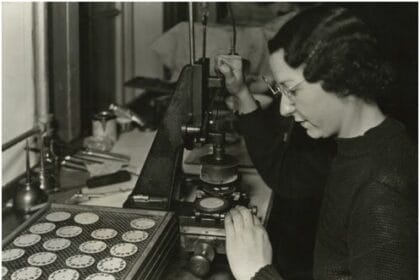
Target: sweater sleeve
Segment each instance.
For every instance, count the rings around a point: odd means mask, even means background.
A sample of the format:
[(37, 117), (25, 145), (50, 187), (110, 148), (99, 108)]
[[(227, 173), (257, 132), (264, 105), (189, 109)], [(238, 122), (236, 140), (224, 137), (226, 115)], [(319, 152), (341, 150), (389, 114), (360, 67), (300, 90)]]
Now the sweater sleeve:
[[(354, 279), (417, 279), (417, 208), (414, 197), (410, 197), (400, 186), (387, 184), (383, 182), (376, 181), (360, 190), (355, 198), (349, 220), (349, 232), (348, 236), (350, 268), (350, 272)], [(416, 189), (417, 185), (411, 185), (412, 189)]]
[(239, 129), (244, 137), (250, 157), (259, 173), (268, 186), (278, 195), (284, 198), (302, 198), (321, 194), (325, 183), (334, 149), (332, 141), (314, 140), (307, 136), (303, 128), (299, 126), (293, 127), (288, 143), (284, 142), (284, 134), (290, 125), (291, 120), (282, 118), (282, 123), (287, 123), (281, 127), (280, 122), (279, 115), (258, 109), (250, 113), (239, 116)]
[(276, 270), (273, 265), (266, 265), (259, 270), (252, 279), (253, 280), (282, 280), (285, 278), (282, 278), (278, 272)]

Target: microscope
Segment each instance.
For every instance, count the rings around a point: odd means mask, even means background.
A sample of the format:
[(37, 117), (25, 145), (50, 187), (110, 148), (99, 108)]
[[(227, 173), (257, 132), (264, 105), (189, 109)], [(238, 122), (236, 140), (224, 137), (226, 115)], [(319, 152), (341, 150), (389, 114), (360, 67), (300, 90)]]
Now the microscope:
[[(225, 152), (226, 134), (221, 124), (220, 107), (226, 95), (222, 76), (210, 76), (210, 63), (205, 53), (207, 17), (207, 13), (205, 8), (202, 17), (203, 35), (203, 55), (199, 60), (195, 61), (194, 32), (194, 24), (192, 8), (192, 3), (189, 5), (190, 63), (184, 67), (177, 82), (169, 105), (158, 130), (136, 185), (124, 204), (124, 208), (139, 208), (157, 210), (174, 211), (178, 218), (180, 233), (180, 241), (182, 250), (192, 253), (189, 268), (196, 275), (202, 277), (208, 273), (212, 262), (216, 254), (225, 254), (225, 244), (224, 217), (229, 210), (237, 205), (249, 206), (250, 199), (248, 193), (242, 189), (242, 177), (238, 169), (238, 159)], [(183, 169), (183, 156), (185, 151), (202, 147), (204, 145), (210, 146), (210, 153), (199, 158), (200, 170), (199, 174), (187, 174)], [(252, 211), (256, 214), (257, 207), (251, 207)], [(232, 56), (237, 56), (234, 51), (230, 51)]]

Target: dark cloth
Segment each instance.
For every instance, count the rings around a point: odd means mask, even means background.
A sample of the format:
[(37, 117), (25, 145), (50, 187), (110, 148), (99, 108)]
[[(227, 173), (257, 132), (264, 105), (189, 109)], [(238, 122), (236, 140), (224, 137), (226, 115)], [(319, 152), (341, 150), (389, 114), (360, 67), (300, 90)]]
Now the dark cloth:
[(266, 265), (258, 271), (254, 277), (250, 280), (254, 280), (256, 279), (261, 280), (265, 280), (276, 279), (281, 280), (283, 279), (272, 265)]
[[(274, 200), (267, 226), (267, 230), (273, 249), (273, 262), (281, 274), (287, 279), (305, 280), (312, 279), (313, 255), (317, 225), (321, 201), (331, 160), (335, 152), (335, 143), (331, 141), (316, 141), (308, 137), (302, 127), (298, 126), (289, 129), (294, 120), (279, 117), (278, 106), (274, 105), (267, 111), (258, 110), (239, 117), (239, 129), (243, 135), (253, 163), (266, 183), (274, 192)], [(284, 132), (291, 132), (289, 144), (285, 143)]]
[(314, 275), (316, 279), (340, 279), (350, 275), (352, 279), (417, 279), (417, 151), (412, 145), (402, 125), (393, 119), (387, 118), (384, 122), (366, 132), (363, 136), (349, 139), (338, 139), (337, 156), (334, 160), (326, 188), (321, 210), (314, 259)]
[[(369, 130), (363, 136), (349, 139), (337, 139), (337, 154), (330, 166), (332, 152), (321, 145), (314, 151), (292, 141), (288, 147), (280, 145), (277, 138), (269, 136), (270, 131), (264, 131), (267, 123), (263, 113), (258, 111), (240, 117), (241, 126), (251, 157), (264, 180), (278, 195), (289, 198), (308, 197), (319, 192), (320, 186), (317, 182), (323, 182), (325, 186), (318, 226), (314, 256), (314, 279), (417, 279), (417, 151), (410, 142), (402, 125), (393, 119), (388, 118), (378, 126)], [(254, 279), (281, 279), (277, 274), (263, 274), (264, 278), (258, 272)], [(295, 181), (308, 182), (299, 188), (300, 184)], [(324, 177), (327, 173), (328, 177), (326, 184)], [(272, 271), (273, 266), (264, 269)], [(273, 246), (274, 251), (279, 249)], [(278, 271), (282, 273), (281, 266)], [(323, 151), (327, 156), (322, 156)], [(281, 274), (287, 279), (287, 275)]]

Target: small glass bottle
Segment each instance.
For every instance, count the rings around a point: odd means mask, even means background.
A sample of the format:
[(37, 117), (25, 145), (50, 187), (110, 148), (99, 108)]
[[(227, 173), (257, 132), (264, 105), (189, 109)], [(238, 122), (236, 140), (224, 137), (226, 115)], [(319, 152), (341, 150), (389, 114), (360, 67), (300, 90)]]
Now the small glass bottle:
[(47, 184), (45, 191), (50, 192), (58, 190), (60, 185), (59, 170), (59, 161), (57, 156), (54, 151), (54, 140), (47, 138), (44, 141), (44, 146), (42, 147), (43, 151), (43, 158), (43, 164), (44, 174)]

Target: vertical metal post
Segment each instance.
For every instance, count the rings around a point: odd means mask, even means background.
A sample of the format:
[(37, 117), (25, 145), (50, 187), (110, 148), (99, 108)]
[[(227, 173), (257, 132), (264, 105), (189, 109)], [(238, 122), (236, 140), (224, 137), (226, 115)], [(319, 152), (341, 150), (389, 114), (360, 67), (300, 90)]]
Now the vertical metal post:
[(81, 132), (80, 75), (80, 67), (79, 62), (80, 58), (79, 51), (79, 3), (74, 2), (58, 3), (49, 3), (51, 6), (51, 36), (52, 52), (50, 57), (53, 71), (50, 76), (53, 80), (54, 108), (55, 116), (59, 129), (58, 134), (61, 139), (67, 142), (71, 141), (79, 137)]
[(47, 3), (39, 2), (35, 2), (33, 7), (34, 41), (33, 39), (34, 49), (34, 65), (35, 69), (34, 73), (35, 77), (35, 99), (37, 103), (36, 110), (37, 121), (41, 124), (40, 128), (42, 132), (47, 132), (51, 117), (49, 114), (49, 110), (48, 71), (48, 31), (47, 24), (48, 20), (47, 13)]
[(189, 2), (189, 31), (190, 49), (190, 64), (193, 65), (195, 61), (195, 46), (194, 27), (194, 22), (193, 7), (193, 3), (191, 2)]
[(120, 11), (121, 11), (120, 15), (115, 18), (115, 77), (115, 100), (117, 104), (123, 104), (124, 86), (123, 87), (124, 81), (124, 72), (123, 70), (125, 66), (125, 61), (123, 58), (124, 38), (123, 27), (124, 29), (123, 20), (124, 15), (123, 12), (123, 7), (124, 3), (120, 2), (115, 2), (115, 8)]

